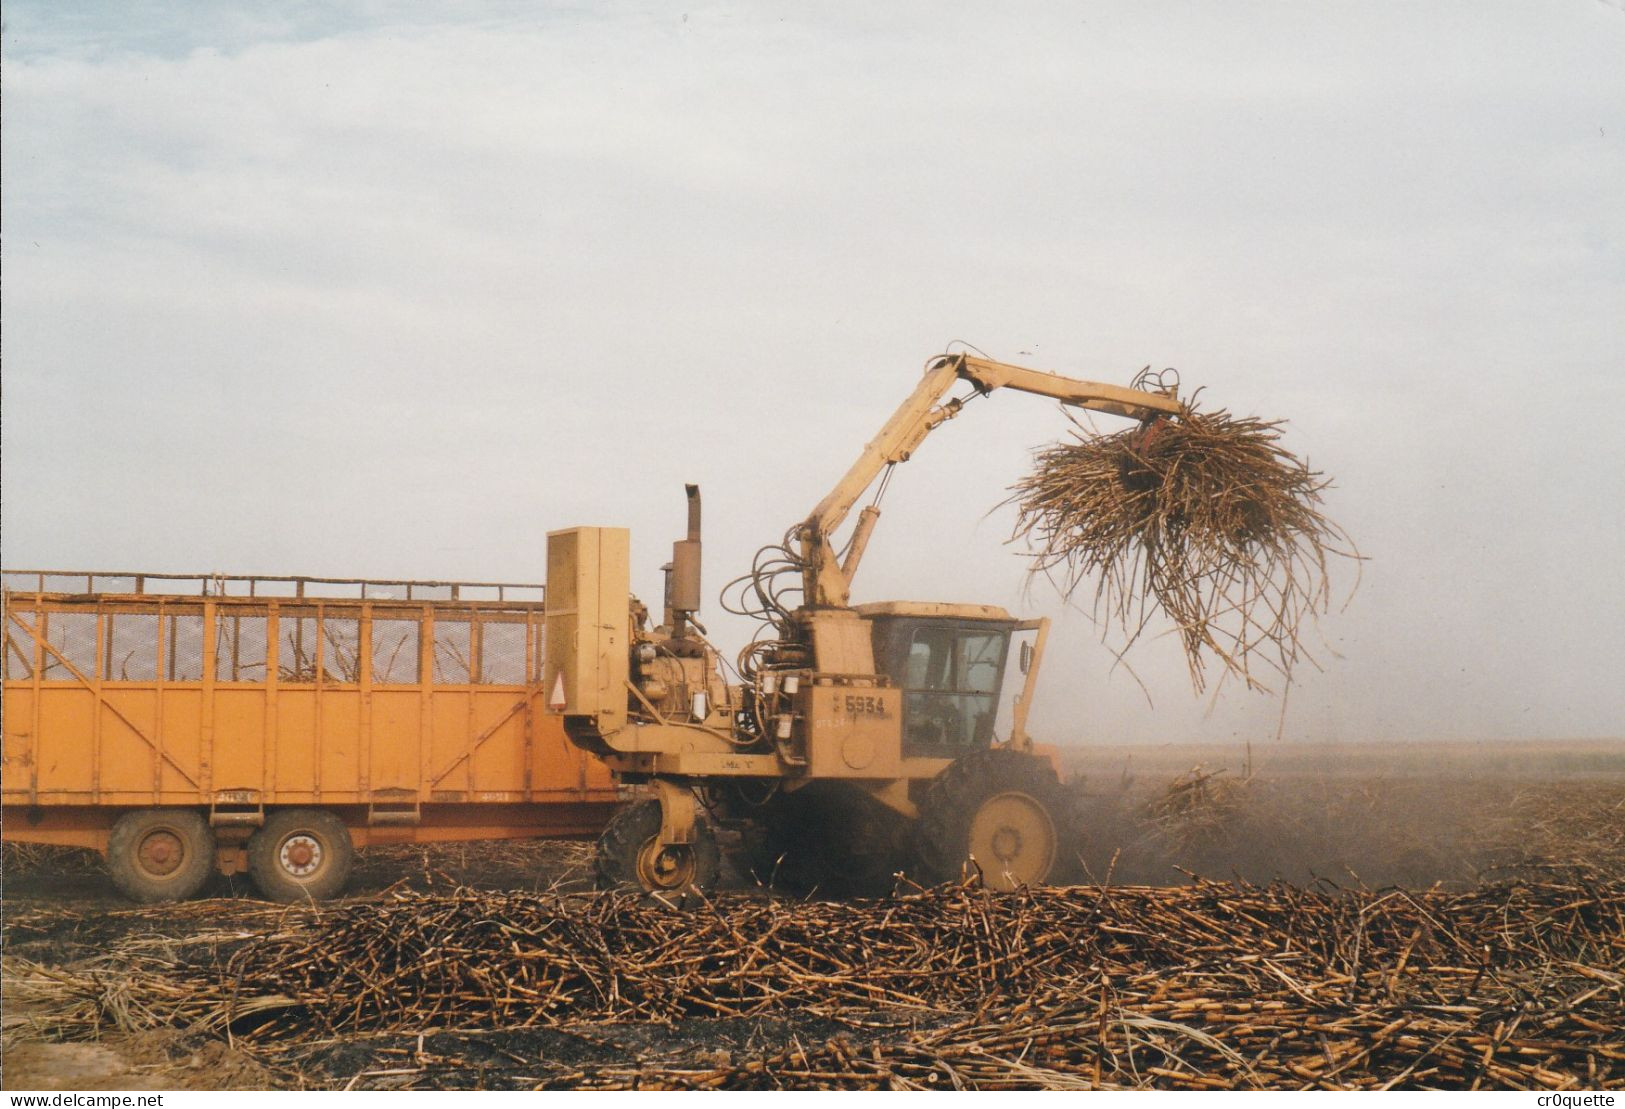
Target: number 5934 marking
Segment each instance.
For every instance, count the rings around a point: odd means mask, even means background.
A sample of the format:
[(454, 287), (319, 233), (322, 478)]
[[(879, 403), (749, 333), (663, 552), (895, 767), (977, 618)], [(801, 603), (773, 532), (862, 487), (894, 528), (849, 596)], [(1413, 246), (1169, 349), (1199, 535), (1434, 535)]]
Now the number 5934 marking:
[(845, 694), (843, 705), (845, 712), (851, 715), (864, 715), (885, 716), (886, 712), (883, 699), (873, 695), (867, 695)]

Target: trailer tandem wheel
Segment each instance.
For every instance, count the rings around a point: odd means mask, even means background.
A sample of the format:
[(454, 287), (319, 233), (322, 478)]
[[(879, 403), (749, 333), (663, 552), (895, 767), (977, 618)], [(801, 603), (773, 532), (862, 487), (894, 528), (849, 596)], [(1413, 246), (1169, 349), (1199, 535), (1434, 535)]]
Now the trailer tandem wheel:
[(149, 809), (129, 812), (120, 817), (110, 831), (106, 855), (110, 876), (119, 890), (135, 901), (147, 903), (189, 899), (198, 893), (215, 869), (215, 843), (213, 833), (201, 812), (182, 809)]
[(247, 844), (248, 870), (255, 884), (268, 899), (281, 902), (309, 900), (320, 901), (337, 895), (347, 882), (355, 855), (349, 831), (339, 816), (325, 810), (293, 809), (272, 812)]

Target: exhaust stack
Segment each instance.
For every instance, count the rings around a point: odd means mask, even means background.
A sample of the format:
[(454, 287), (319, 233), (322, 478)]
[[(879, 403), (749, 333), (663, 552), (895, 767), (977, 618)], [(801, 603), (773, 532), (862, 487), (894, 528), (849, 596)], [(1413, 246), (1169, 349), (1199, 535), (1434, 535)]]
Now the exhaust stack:
[(672, 561), (666, 567), (665, 622), (672, 638), (682, 638), (687, 635), (692, 616), (701, 608), (701, 503), (699, 485), (687, 484), (685, 488), (688, 512), (687, 537), (674, 543)]

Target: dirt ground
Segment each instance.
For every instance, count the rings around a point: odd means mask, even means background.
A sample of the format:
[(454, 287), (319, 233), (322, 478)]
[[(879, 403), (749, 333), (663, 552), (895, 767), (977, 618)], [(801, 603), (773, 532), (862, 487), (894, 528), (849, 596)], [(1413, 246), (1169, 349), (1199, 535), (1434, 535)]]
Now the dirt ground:
[[(1075, 797), (1088, 836), (1072, 846), (1092, 884), (1175, 885), (1199, 876), (1265, 883), (1279, 879), (1311, 889), (1470, 888), (1479, 883), (1553, 873), (1576, 864), (1625, 875), (1625, 747), (1624, 743), (1511, 748), (1490, 759), (1456, 747), (1385, 760), (1379, 749), (1340, 749), (1246, 762), (1245, 754), (1184, 748), (1098, 749), (1070, 753), (1070, 764), (1086, 776)], [(655, 1023), (573, 1023), (511, 1028), (431, 1027), (417, 1035), (361, 1034), (305, 1044), (273, 1056), (243, 1047), (227, 1029), (150, 1028), (118, 1011), (117, 990), (103, 995), (93, 1036), (36, 996), (19, 996), (12, 970), (24, 966), (107, 977), (173, 965), (203, 965), (271, 930), (288, 910), (256, 900), (246, 880), (218, 879), (201, 901), (158, 908), (132, 908), (114, 893), (97, 858), (81, 852), (8, 850), (0, 894), (7, 973), (0, 1002), (0, 1081), (12, 1090), (354, 1088), (405, 1086), (438, 1059), (437, 1085), (461, 1088), (526, 1088), (542, 1061), (590, 1064), (636, 1060), (652, 1070), (698, 1059), (746, 1059), (840, 1035), (857, 1046), (887, 1043), (937, 1017), (878, 1008), (854, 1023), (815, 1014)], [(404, 890), (587, 890), (591, 847), (580, 843), (512, 842), (373, 850), (361, 858), (345, 903), (360, 904)], [(770, 897), (735, 870), (728, 880), (738, 896)]]

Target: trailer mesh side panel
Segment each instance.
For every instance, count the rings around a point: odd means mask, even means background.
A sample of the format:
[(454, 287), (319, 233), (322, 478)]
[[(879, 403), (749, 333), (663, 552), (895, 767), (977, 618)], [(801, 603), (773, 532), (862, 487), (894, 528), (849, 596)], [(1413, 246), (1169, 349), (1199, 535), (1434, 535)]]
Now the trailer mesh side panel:
[(359, 619), (353, 616), (324, 614), (322, 618), (322, 670), (326, 681), (350, 684), (360, 682), (360, 638)]
[(522, 622), (502, 621), (485, 619), (481, 623), (480, 681), (486, 684), (523, 684), (525, 680), (526, 654), (526, 625)]
[(260, 682), (266, 679), (268, 636), (267, 618), (262, 611), (247, 615), (235, 609), (230, 612), (222, 612), (217, 616), (215, 672), (216, 680), (224, 682)]
[(5, 630), (4, 670), (2, 675), (7, 679), (17, 679), (32, 678), (32, 667), (33, 635), (7, 619)]
[(49, 612), (40, 615), (45, 624), (45, 640), (57, 652), (44, 651), (41, 676), (46, 680), (75, 680), (70, 666), (88, 678), (95, 674), (97, 659), (97, 617), (95, 613)]
[(375, 618), (372, 623), (372, 681), (376, 684), (416, 684), (419, 680), (419, 646), (420, 624), (415, 620)]
[(159, 619), (156, 614), (117, 612), (106, 616), (106, 648), (102, 678), (113, 681), (153, 681), (157, 678)]
[(204, 651), (204, 618), (200, 614), (170, 615), (165, 622), (164, 658), (167, 680), (175, 682), (200, 681), (203, 677)]
[(434, 681), (439, 684), (467, 684), (470, 680), (472, 656), (472, 622), (466, 618), (437, 618), (435, 623), (434, 662)]

